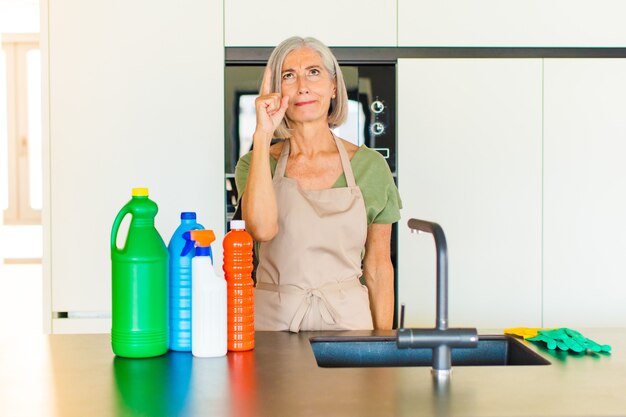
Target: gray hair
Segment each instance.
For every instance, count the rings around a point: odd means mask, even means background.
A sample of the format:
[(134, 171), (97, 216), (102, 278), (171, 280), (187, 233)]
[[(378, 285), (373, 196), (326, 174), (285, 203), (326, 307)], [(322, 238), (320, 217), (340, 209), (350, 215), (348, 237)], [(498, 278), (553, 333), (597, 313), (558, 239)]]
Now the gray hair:
[[(271, 70), (271, 91), (281, 93), (281, 81), (282, 67), (285, 59), (288, 54), (293, 51), (300, 48), (310, 48), (316, 51), (320, 55), (324, 66), (336, 83), (336, 98), (331, 100), (328, 116), (328, 120), (329, 128), (334, 128), (341, 125), (346, 121), (348, 114), (348, 97), (344, 79), (340, 68), (336, 58), (329, 48), (317, 39), (310, 37), (304, 38), (295, 36), (287, 39), (282, 42), (273, 50), (268, 61), (267, 65)], [(291, 128), (290, 130), (285, 116), (273, 134), (278, 138), (287, 138), (291, 137)]]

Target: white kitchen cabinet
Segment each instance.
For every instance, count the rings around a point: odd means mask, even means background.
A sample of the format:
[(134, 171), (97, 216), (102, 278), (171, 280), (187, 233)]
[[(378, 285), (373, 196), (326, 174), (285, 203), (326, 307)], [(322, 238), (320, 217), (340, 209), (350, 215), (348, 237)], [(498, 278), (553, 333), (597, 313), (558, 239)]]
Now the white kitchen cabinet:
[[(222, 2), (186, 1), (183, 7), (177, 3), (141, 1), (85, 2), (74, 0), (60, 0), (44, 4), (46, 26), (42, 35), (45, 54), (49, 59), (46, 121), (47, 173), (45, 212), (44, 272), (46, 284), (47, 330), (55, 332), (109, 331), (110, 327), (111, 289), (109, 237), (113, 221), (120, 208), (131, 198), (131, 187), (147, 187), (160, 208), (155, 224), (167, 244), (182, 211), (198, 211), (198, 221), (215, 230), (219, 243), (224, 233), (223, 122), (223, 41)], [(221, 247), (214, 247), (217, 271), (221, 270)]]
[(374, 47), (379, 46), (396, 46), (396, 0), (321, 0), (313, 4), (305, 3), (286, 2), (278, 0), (257, 1), (253, 0), (229, 0), (224, 2), (224, 35), (226, 47), (273, 47), (290, 36), (313, 36), (330, 46)]
[(398, 0), (398, 46), (430, 47), (623, 47), (626, 43), (626, 26), (623, 21), (626, 14), (626, 2), (619, 0), (527, 0), (518, 2), (497, 0)]
[(398, 182), (403, 203), (402, 218), (399, 224), (399, 302), (407, 303), (406, 325), (433, 326), (435, 317), (435, 261), (434, 240), (430, 234), (410, 234), (406, 224), (411, 217), (438, 222), (446, 233), (449, 255), (450, 326), (504, 327), (516, 325), (539, 326), (541, 322), (541, 251), (542, 63), (541, 59), (401, 59), (398, 63)]
[(626, 155), (626, 59), (546, 59), (544, 105), (545, 119), (544, 172), (544, 317), (546, 326), (626, 326), (626, 261), (626, 166), (624, 162)]

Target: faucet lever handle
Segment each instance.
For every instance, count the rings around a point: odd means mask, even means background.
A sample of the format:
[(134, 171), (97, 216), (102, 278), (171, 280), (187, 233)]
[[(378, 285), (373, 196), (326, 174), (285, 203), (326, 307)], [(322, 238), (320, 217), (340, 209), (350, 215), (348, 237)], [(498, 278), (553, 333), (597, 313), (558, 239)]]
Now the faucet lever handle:
[(405, 304), (403, 303), (401, 304), (400, 313), (400, 324), (399, 328), (401, 329), (404, 328), (405, 309)]

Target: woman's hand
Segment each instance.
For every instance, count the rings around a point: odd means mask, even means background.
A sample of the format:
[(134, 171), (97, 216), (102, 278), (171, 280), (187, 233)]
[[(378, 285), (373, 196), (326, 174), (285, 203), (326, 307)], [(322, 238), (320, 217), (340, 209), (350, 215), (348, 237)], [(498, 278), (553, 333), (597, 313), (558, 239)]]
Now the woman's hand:
[(256, 128), (254, 136), (257, 139), (259, 134), (263, 136), (261, 137), (269, 142), (272, 139), (274, 132), (282, 120), (288, 107), (289, 96), (282, 97), (280, 93), (271, 93), (271, 69), (266, 66), (261, 88), (261, 94), (257, 97), (255, 102), (256, 112)]

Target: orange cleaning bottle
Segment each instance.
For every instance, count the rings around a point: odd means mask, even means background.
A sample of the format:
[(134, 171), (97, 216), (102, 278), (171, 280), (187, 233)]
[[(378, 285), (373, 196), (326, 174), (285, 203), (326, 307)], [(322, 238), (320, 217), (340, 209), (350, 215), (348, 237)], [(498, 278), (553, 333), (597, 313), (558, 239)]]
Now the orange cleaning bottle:
[(253, 349), (255, 345), (254, 334), (254, 284), (251, 276), (253, 268), (253, 239), (245, 230), (245, 220), (233, 220), (230, 224), (232, 230), (225, 235), (223, 243), (223, 267), (227, 284), (227, 335), (229, 351), (245, 351)]

